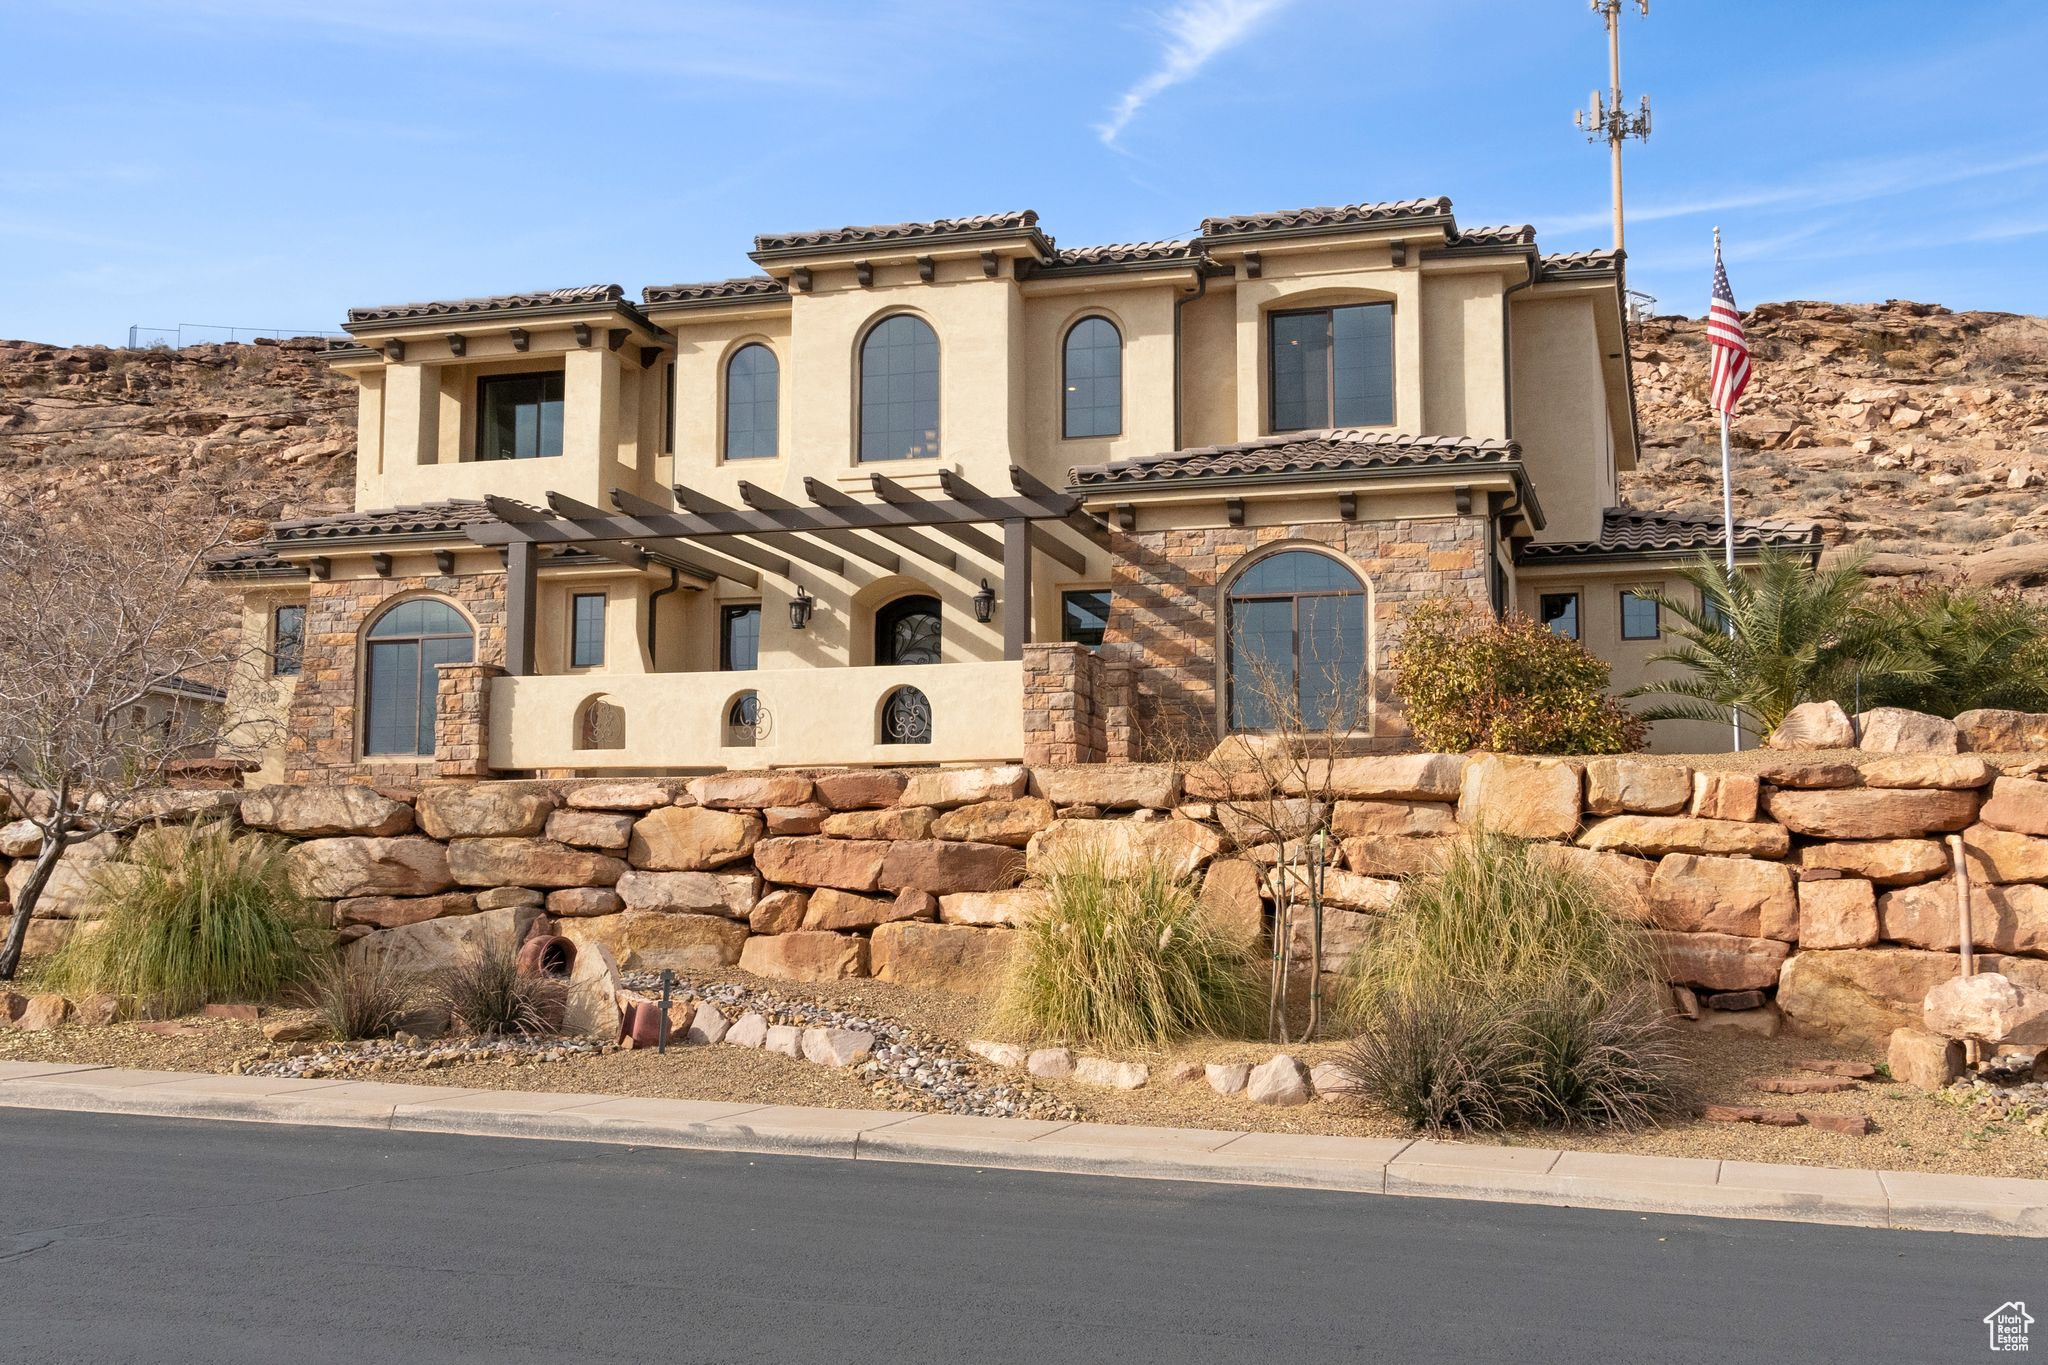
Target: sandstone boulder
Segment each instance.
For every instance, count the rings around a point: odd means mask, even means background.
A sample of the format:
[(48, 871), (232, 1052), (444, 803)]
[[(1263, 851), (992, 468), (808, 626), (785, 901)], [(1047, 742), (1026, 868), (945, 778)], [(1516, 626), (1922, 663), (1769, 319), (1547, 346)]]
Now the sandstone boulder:
[(1593, 814), (1610, 815), (1626, 813), (1677, 814), (1685, 810), (1692, 795), (1692, 771), (1688, 768), (1625, 756), (1591, 759), (1586, 766), (1586, 806)]
[(1064, 1079), (1072, 1076), (1076, 1062), (1074, 1054), (1067, 1047), (1052, 1047), (1034, 1050), (1026, 1058), (1026, 1069), (1033, 1076), (1040, 1079)]
[(723, 1040), (726, 1045), (757, 1049), (762, 1048), (766, 1043), (769, 1024), (767, 1018), (757, 1011), (747, 1011), (727, 1031)]
[(545, 901), (547, 912), (554, 917), (585, 917), (617, 914), (625, 908), (622, 897), (611, 889), (595, 887), (557, 889), (547, 894)]
[(1767, 759), (1753, 771), (1760, 782), (1783, 788), (1814, 790), (1850, 788), (1862, 785), (1862, 770), (1854, 763), (1841, 760), (1823, 760), (1787, 757), (1773, 760)]
[[(300, 838), (338, 836), (393, 837), (413, 832), (414, 814), (412, 807), (357, 784), (313, 786), (270, 786), (246, 793), (240, 800), (239, 820), (248, 827)], [(4, 840), (0, 840), (0, 852), (5, 852)]]
[(525, 782), (487, 781), (428, 785), (420, 791), (415, 805), (420, 828), (429, 836), (441, 840), (538, 836), (544, 830), (548, 816), (558, 804), (552, 790), (547, 785)]
[[(1303, 797), (1277, 797), (1262, 800), (1225, 802), (1214, 804), (1213, 813), (1231, 843), (1242, 849), (1266, 843), (1300, 838), (1322, 825), (1326, 807), (1323, 803)], [(1355, 809), (1368, 803), (1345, 803)]]
[(701, 1046), (721, 1043), (731, 1024), (720, 1007), (709, 1002), (699, 1002), (693, 1010), (689, 1027), (685, 1035), (685, 1040), (688, 1044)]
[[(1972, 886), (1971, 923), (1973, 946), (1985, 951), (2034, 954), (2048, 953), (2048, 887), (2027, 884)], [(1952, 878), (1889, 891), (1878, 900), (1881, 938), (1921, 948), (1955, 953), (1960, 947), (1955, 885)]]
[(1180, 877), (1191, 875), (1220, 853), (1224, 842), (1218, 833), (1193, 820), (1172, 818), (1146, 821), (1128, 820), (1059, 820), (1030, 840), (1025, 861), (1031, 876), (1042, 876), (1063, 866), (1093, 862), (1114, 873), (1155, 860)]
[(765, 828), (759, 815), (706, 807), (670, 807), (653, 810), (632, 825), (627, 860), (638, 869), (678, 871), (714, 869), (747, 857), (760, 839)]
[(693, 779), (688, 785), (688, 792), (700, 805), (725, 810), (796, 806), (806, 804), (813, 798), (814, 786), (810, 778), (788, 773), (738, 773), (713, 774)]
[(68, 1021), (72, 1012), (71, 1002), (62, 994), (42, 993), (28, 996), (14, 1015), (12, 1024), (15, 1029), (26, 1032), (46, 1031), (60, 1027)]
[(1392, 839), (1358, 838), (1341, 841), (1343, 864), (1350, 870), (1364, 876), (1379, 878), (1403, 878), (1432, 872), (1438, 868), (1449, 841), (1442, 839)]
[(1308, 789), (1341, 799), (1455, 802), (1460, 794), (1466, 761), (1463, 755), (1417, 754), (1336, 758), (1326, 764), (1311, 761), (1303, 773)]
[(1954, 754), (1959, 752), (1959, 735), (1957, 725), (1948, 719), (1902, 708), (1881, 707), (1860, 712), (1855, 719), (1858, 748), (1873, 752), (1927, 754)]
[(478, 908), (475, 897), (467, 893), (446, 893), (427, 897), (351, 897), (338, 900), (335, 907), (336, 925), (364, 925), (381, 930), (443, 917), (474, 913)]
[(748, 917), (756, 904), (760, 881), (750, 872), (661, 872), (632, 869), (619, 876), (617, 891), (627, 909), (671, 913), (721, 915), (736, 918)]
[(1983, 805), (1980, 816), (1984, 824), (2011, 832), (2048, 837), (2048, 782), (2001, 776), (1995, 780), (1990, 798)]
[(777, 888), (767, 892), (756, 901), (748, 917), (751, 930), (756, 935), (777, 935), (792, 932), (800, 928), (808, 906), (810, 893), (788, 888)]
[(1977, 794), (1968, 791), (1864, 788), (1832, 791), (1773, 791), (1766, 804), (1773, 818), (1795, 833), (1815, 838), (1838, 839), (1882, 839), (1922, 837), (1930, 833), (1963, 829), (1977, 816)]
[(1245, 1093), (1252, 1102), (1278, 1106), (1293, 1106), (1307, 1103), (1312, 1097), (1307, 1070), (1299, 1061), (1285, 1054), (1279, 1054), (1250, 1070)]
[(1954, 718), (1962, 746), (1967, 751), (1981, 753), (2035, 753), (2048, 751), (2048, 715), (1997, 709), (1978, 709), (1961, 713)]
[(802, 1041), (804, 1059), (813, 1063), (840, 1068), (851, 1066), (865, 1057), (873, 1050), (874, 1036), (866, 1032), (841, 1028), (812, 1027), (804, 1030)]
[(1995, 770), (1980, 756), (1967, 754), (1949, 755), (1908, 753), (1871, 758), (1860, 766), (1862, 785), (1873, 788), (1972, 790), (1989, 786), (1995, 777)]
[(447, 847), (431, 839), (414, 836), (389, 837), (345, 837), (314, 839), (295, 845), (286, 856), (289, 876), (300, 894), (317, 900), (376, 895), (399, 896), (425, 896), (437, 894), (454, 886)]
[(1649, 933), (1663, 963), (1668, 981), (1715, 991), (1760, 989), (1776, 982), (1790, 947), (1781, 940), (1712, 933), (1688, 933), (1653, 930)]
[(1213, 862), (1204, 874), (1199, 899), (1205, 918), (1212, 927), (1240, 941), (1256, 942), (1264, 933), (1263, 878), (1258, 868), (1248, 861), (1232, 859)]
[(1783, 858), (1790, 848), (1790, 836), (1784, 827), (1775, 823), (1730, 821), (1671, 816), (1623, 815), (1598, 820), (1581, 835), (1577, 843), (1583, 848), (1656, 857), (1674, 853), (1745, 856), (1770, 859)]
[(1385, 800), (1341, 800), (1336, 803), (1331, 819), (1331, 833), (1340, 840), (1448, 837), (1458, 833), (1460, 827), (1455, 807), (1446, 803)]
[(1753, 859), (1670, 853), (1658, 863), (1647, 897), (1652, 921), (1659, 928), (1690, 933), (1708, 932), (1747, 938), (1768, 938), (1791, 942), (1799, 933), (1800, 913), (1791, 872), (1781, 864)]
[(1459, 825), (1529, 839), (1559, 839), (1574, 836), (1580, 827), (1582, 775), (1579, 765), (1557, 760), (1487, 755), (1472, 759), (1466, 766), (1458, 811)]
[(621, 1032), (621, 984), (619, 967), (608, 948), (602, 943), (592, 943), (577, 948), (567, 984), (562, 1023), (563, 1033), (595, 1038), (608, 1042), (617, 1041)]
[(815, 779), (815, 797), (834, 811), (887, 807), (896, 804), (902, 796), (909, 780), (906, 773), (886, 770), (858, 770), (825, 775)]
[(878, 886), (884, 862), (892, 845), (884, 841), (836, 839), (812, 836), (761, 840), (754, 848), (755, 866), (768, 882), (805, 887), (829, 887), (857, 891), (872, 891)]
[(941, 895), (960, 892), (1003, 890), (1016, 885), (1025, 875), (1024, 857), (1017, 850), (1000, 845), (932, 840), (911, 840), (890, 844), (879, 879), (879, 888), (892, 891), (910, 889)]
[(561, 809), (549, 815), (543, 836), (553, 841), (581, 848), (610, 852), (625, 850), (629, 845), (634, 825), (633, 817), (628, 813)]
[(1019, 765), (981, 768), (926, 770), (912, 773), (899, 802), (904, 805), (920, 805), (945, 808), (990, 801), (1010, 800), (1027, 795), (1030, 779), (1029, 770)]
[(24, 818), (0, 827), (0, 859), (9, 858), (25, 859), (34, 857), (41, 848), (41, 831), (34, 823)]
[(556, 931), (579, 946), (594, 942), (607, 947), (623, 967), (639, 970), (713, 971), (739, 963), (744, 945), (750, 941), (746, 924), (716, 916), (629, 910), (615, 915), (561, 919)]
[(837, 838), (856, 840), (899, 840), (922, 839), (930, 836), (936, 811), (929, 806), (900, 806), (886, 809), (866, 809), (832, 813), (821, 822), (821, 829), (824, 834)]
[(513, 887), (486, 888), (475, 893), (474, 900), (477, 910), (536, 907), (542, 906), (546, 898), (542, 892), (533, 889)]
[(1972, 879), (1996, 883), (2048, 881), (2048, 839), (2003, 830), (1979, 823), (1963, 831), (1966, 860)]
[(825, 981), (868, 976), (869, 958), (867, 941), (855, 935), (815, 930), (802, 930), (765, 937), (760, 935), (748, 939), (740, 957), (740, 969), (761, 976), (794, 981)]
[(1860, 878), (1843, 878), (1798, 882), (1798, 941), (1801, 951), (1861, 948), (1873, 946), (1879, 940), (1880, 926), (1873, 883)]
[(1832, 701), (1806, 703), (1792, 707), (1767, 739), (1768, 748), (1783, 750), (1841, 749), (1854, 747), (1856, 742), (1854, 725), (1842, 706)]
[(506, 909), (424, 921), (372, 933), (353, 942), (345, 951), (350, 962), (401, 977), (419, 978), (446, 973), (474, 954), (513, 956), (540, 915), (533, 909)]
[(967, 1051), (993, 1065), (1007, 1069), (1015, 1069), (1023, 1066), (1029, 1054), (1029, 1050), (1017, 1044), (986, 1040), (968, 1040), (964, 1045)]
[[(1326, 907), (1323, 916), (1322, 973), (1335, 975), (1346, 972), (1357, 954), (1367, 945), (1378, 926), (1375, 915)], [(1290, 953), (1293, 960), (1306, 966), (1311, 960), (1313, 944), (1313, 921), (1304, 907), (1291, 917), (1289, 927)]]
[(1128, 809), (1172, 809), (1179, 801), (1182, 788), (1180, 770), (1169, 764), (1088, 764), (1065, 767), (1034, 767), (1030, 773), (1030, 791), (1059, 807), (1087, 805), (1107, 810)]
[(1803, 869), (1833, 869), (1886, 886), (1908, 885), (1941, 876), (1950, 869), (1950, 858), (1941, 844), (1931, 839), (1899, 839), (1891, 840), (1843, 841), (1806, 845), (1797, 850), (1797, 864)]
[(798, 1060), (802, 1060), (801, 1028), (791, 1025), (772, 1024), (768, 1027), (762, 1046), (765, 1051), (777, 1053)]
[(634, 779), (621, 781), (601, 781), (578, 785), (569, 789), (564, 798), (564, 805), (576, 809), (621, 812), (637, 812), (671, 804), (684, 785), (679, 781), (663, 779)]
[(936, 839), (1024, 847), (1032, 836), (1050, 825), (1054, 817), (1052, 802), (1043, 797), (1028, 796), (1015, 799), (977, 803), (948, 810), (933, 820), (931, 831)]
[(2023, 1044), (2048, 1043), (2048, 993), (2019, 985), (2000, 974), (1980, 973), (1971, 976), (1950, 978), (1934, 986), (1923, 1000), (1922, 1021), (1925, 1028), (1944, 1037), (1977, 1040), (1991, 1045), (2007, 1041)]
[(1921, 1004), (1930, 989), (1957, 973), (1959, 959), (1953, 954), (1891, 947), (1829, 951), (1801, 951), (1788, 958), (1780, 975), (1777, 1004), (1797, 1029), (1875, 1044), (1885, 1041), (1898, 1026), (1918, 1024)]
[(541, 838), (517, 837), (460, 838), (448, 846), (448, 868), (453, 879), (464, 886), (516, 886), (532, 888), (559, 888), (614, 885), (628, 869), (626, 863), (613, 856), (576, 849)]
[(1529, 846), (1532, 859), (1562, 868), (1584, 878), (1606, 893), (1614, 913), (1636, 921), (1648, 922), (1650, 918), (1649, 896), (1658, 863), (1622, 853), (1601, 852), (1562, 844), (1540, 844)]
[(1755, 821), (1759, 812), (1760, 783), (1754, 774), (1695, 772), (1688, 813), (1697, 818), (1736, 821)]
[[(102, 834), (65, 849), (54, 867), (33, 909), (33, 919), (70, 920), (99, 918), (105, 908), (102, 899), (92, 894), (98, 873), (115, 867), (117, 850), (113, 836)], [(21, 904), (35, 865), (33, 859), (13, 863), (0, 883), (5, 888), (0, 905)]]
[(1204, 1066), (1205, 1079), (1215, 1092), (1222, 1095), (1231, 1095), (1241, 1093), (1247, 1088), (1252, 1067), (1247, 1063), (1212, 1064)]
[(872, 976), (901, 985), (967, 994), (993, 995), (1000, 987), (1017, 937), (1013, 931), (917, 921), (901, 921), (876, 927), (869, 944)]
[(879, 924), (917, 917), (915, 907), (906, 907), (898, 897), (886, 895), (867, 895), (826, 888), (811, 893), (802, 928), (809, 930), (848, 931), (870, 929)]
[(816, 802), (806, 805), (790, 807), (771, 807), (763, 811), (767, 834), (774, 836), (816, 835), (824, 832), (824, 823), (831, 813), (830, 808)]
[(1075, 1061), (1072, 1076), (1076, 1082), (1099, 1087), (1132, 1090), (1144, 1087), (1149, 1082), (1149, 1066), (1143, 1063), (1117, 1061), (1110, 1059), (1083, 1056)]
[(1044, 914), (1047, 904), (1047, 893), (1037, 888), (1019, 888), (988, 892), (959, 892), (939, 897), (939, 918), (942, 922), (984, 927), (1022, 928)]
[(1962, 1074), (1965, 1059), (1963, 1042), (1909, 1024), (1894, 1030), (1888, 1041), (1887, 1060), (1892, 1077), (1895, 1082), (1926, 1091), (1941, 1091)]

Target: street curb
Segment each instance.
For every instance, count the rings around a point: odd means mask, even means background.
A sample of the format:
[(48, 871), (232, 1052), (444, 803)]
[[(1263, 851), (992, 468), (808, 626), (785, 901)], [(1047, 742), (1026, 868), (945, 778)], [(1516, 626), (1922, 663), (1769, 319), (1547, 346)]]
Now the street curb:
[(0, 1063), (0, 1107), (40, 1109), (789, 1155), (1470, 1200), (1959, 1233), (2048, 1237), (2048, 1181), (1799, 1166), (1418, 1140), (1156, 1128), (881, 1111), (456, 1088), (379, 1082), (146, 1071), (61, 1063)]

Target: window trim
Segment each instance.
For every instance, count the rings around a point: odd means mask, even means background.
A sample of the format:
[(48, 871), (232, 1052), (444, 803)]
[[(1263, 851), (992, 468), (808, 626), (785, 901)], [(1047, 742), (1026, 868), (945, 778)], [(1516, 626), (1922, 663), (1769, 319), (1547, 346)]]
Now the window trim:
[[(1652, 641), (1662, 638), (1661, 621), (1661, 605), (1652, 598), (1629, 589), (1620, 589), (1617, 600), (1619, 613), (1619, 639), (1628, 642)], [(1628, 602), (1630, 598), (1649, 604), (1652, 610), (1653, 629), (1647, 634), (1632, 634), (1629, 627)]]
[[(1097, 310), (1084, 313), (1073, 319), (1061, 334), (1059, 368), (1061, 441), (1103, 440), (1120, 438), (1124, 433), (1127, 399), (1127, 390), (1124, 360), (1127, 348), (1125, 336), (1118, 322), (1106, 312)], [(1069, 429), (1071, 413), (1068, 408), (1071, 350), (1074, 335), (1083, 325), (1093, 321), (1100, 321), (1109, 327), (1116, 338), (1117, 370), (1116, 426), (1111, 431), (1076, 435)]]
[[(721, 463), (779, 459), (783, 457), (781, 386), (782, 370), (781, 357), (769, 340), (758, 336), (748, 336), (735, 342), (724, 356), (719, 369), (718, 459)], [(774, 449), (766, 455), (735, 455), (732, 451), (732, 369), (739, 357), (755, 347), (765, 351), (775, 367), (775, 410)]]
[(1563, 638), (1581, 642), (1584, 632), (1584, 595), (1581, 590), (1541, 591), (1537, 592), (1537, 623), (1547, 629), (1551, 629), (1551, 623), (1544, 620), (1544, 607), (1545, 599), (1565, 597), (1573, 600), (1572, 614), (1574, 627), (1571, 633), (1551, 631)]
[[(474, 389), (475, 401), (474, 434), (470, 457), (473, 462), (506, 463), (527, 459), (561, 458), (566, 452), (566, 370), (561, 367), (478, 375)], [(543, 453), (530, 457), (499, 457), (485, 454), (486, 420), (486, 392), (491, 384), (545, 378), (558, 378), (562, 381), (564, 421), (563, 448), (551, 455)]]
[[(1338, 427), (1334, 411), (1336, 393), (1335, 374), (1334, 311), (1338, 309), (1380, 307), (1389, 310), (1389, 341), (1387, 361), (1391, 410), (1387, 422), (1351, 424), (1374, 427), (1393, 427), (1399, 424), (1399, 377), (1396, 367), (1398, 346), (1396, 301), (1389, 298), (1367, 298), (1298, 307), (1275, 307), (1265, 310), (1263, 343), (1266, 350), (1264, 418), (1267, 434), (1276, 435)], [(1276, 408), (1278, 397), (1277, 368), (1279, 349), (1274, 343), (1275, 323), (1282, 318), (1317, 314), (1328, 318), (1332, 339), (1325, 371), (1325, 391), (1328, 405), (1322, 423), (1299, 427), (1281, 427), (1277, 421)]]
[[(274, 606), (271, 613), (270, 672), (272, 677), (297, 677), (302, 675), (307, 622), (309, 614), (307, 603), (283, 603)], [(284, 655), (280, 645), (282, 639), (281, 620), (285, 612), (298, 613), (297, 651), (290, 668), (284, 667)]]
[(749, 612), (755, 614), (759, 623), (765, 621), (761, 601), (720, 603), (719, 612), (719, 670), (723, 672), (758, 671), (759, 664), (760, 632), (757, 624), (755, 645), (756, 651), (756, 663), (748, 668), (738, 668), (731, 661), (731, 639), (729, 627), (733, 620)]
[[(1371, 735), (1376, 729), (1377, 702), (1371, 680), (1380, 672), (1374, 660), (1373, 593), (1370, 577), (1349, 558), (1317, 542), (1282, 542), (1263, 552), (1248, 555), (1233, 568), (1220, 592), (1221, 631), (1215, 658), (1220, 675), (1221, 722), (1224, 734), (1261, 734), (1269, 731), (1238, 728), (1235, 723), (1236, 681), (1233, 668), (1236, 602), (1286, 600), (1294, 602), (1290, 649), (1297, 693), (1300, 685), (1300, 598), (1357, 596), (1360, 600), (1367, 683), (1363, 690), (1361, 712), (1354, 718), (1363, 728), (1349, 733)], [(1282, 593), (1256, 593), (1239, 598), (1235, 586), (1261, 564), (1287, 553), (1315, 554), (1332, 561), (1358, 582), (1356, 591), (1343, 589)]]
[[(944, 456), (945, 410), (945, 357), (938, 330), (930, 318), (915, 310), (899, 309), (875, 317), (860, 333), (855, 343), (853, 362), (854, 367), (852, 441), (853, 464), (879, 464), (890, 465), (924, 459), (938, 459)], [(867, 347), (874, 336), (885, 324), (900, 318), (910, 318), (923, 325), (930, 334), (938, 361), (938, 391), (935, 401), (933, 451), (928, 455), (882, 456), (870, 457), (865, 454), (865, 426), (863, 416), (866, 383), (865, 362)]]
[[(601, 590), (594, 592), (571, 592), (568, 619), (568, 668), (573, 669), (591, 669), (604, 667), (607, 650), (607, 620), (609, 609), (609, 593)], [(580, 603), (592, 600), (599, 602), (598, 630), (595, 642), (596, 658), (585, 660), (579, 654)]]

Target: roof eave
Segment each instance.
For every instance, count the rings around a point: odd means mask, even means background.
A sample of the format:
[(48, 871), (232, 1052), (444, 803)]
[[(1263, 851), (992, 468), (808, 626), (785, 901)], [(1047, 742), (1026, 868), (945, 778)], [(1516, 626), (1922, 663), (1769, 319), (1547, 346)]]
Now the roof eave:
[(580, 318), (619, 316), (643, 329), (652, 340), (672, 340), (672, 336), (629, 301), (582, 301), (535, 304), (498, 305), (469, 311), (454, 311), (396, 318), (344, 322), (343, 329), (352, 337), (369, 335), (383, 338), (418, 335), (438, 335), (470, 328), (500, 324), (514, 325), (528, 321), (573, 320)]
[(891, 256), (936, 255), (949, 250), (982, 247), (995, 243), (1025, 246), (1038, 261), (1052, 260), (1056, 252), (1052, 240), (1035, 227), (1004, 226), (841, 242), (759, 248), (749, 253), (749, 258), (765, 268), (775, 264), (793, 268), (814, 261), (885, 258)]

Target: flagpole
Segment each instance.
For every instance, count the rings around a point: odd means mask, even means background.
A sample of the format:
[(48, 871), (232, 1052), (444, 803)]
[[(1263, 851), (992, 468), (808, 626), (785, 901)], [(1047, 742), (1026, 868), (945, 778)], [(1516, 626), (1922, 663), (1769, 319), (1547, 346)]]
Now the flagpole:
[[(1734, 604), (1735, 561), (1735, 525), (1732, 502), (1732, 469), (1729, 414), (1724, 408), (1720, 413), (1721, 470), (1723, 487), (1724, 535), (1726, 579), (1731, 609)], [(1734, 752), (1742, 750), (1742, 735), (1739, 704), (1731, 707), (1731, 726)], [(1731, 639), (1735, 632), (1734, 612), (1730, 610), (1726, 626)], [(1720, 259), (1720, 233), (1717, 225), (1714, 230), (1716, 262)]]

